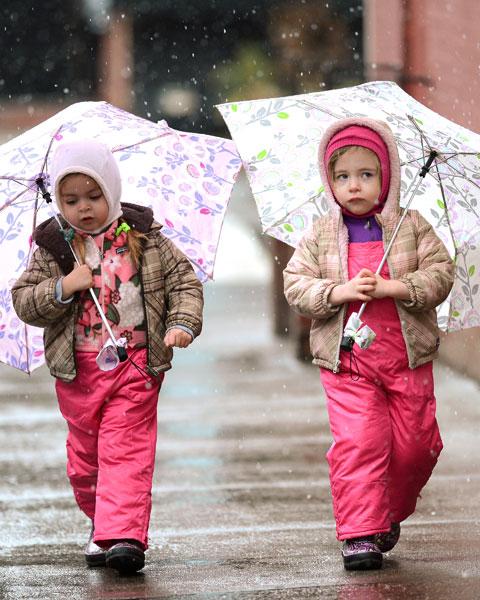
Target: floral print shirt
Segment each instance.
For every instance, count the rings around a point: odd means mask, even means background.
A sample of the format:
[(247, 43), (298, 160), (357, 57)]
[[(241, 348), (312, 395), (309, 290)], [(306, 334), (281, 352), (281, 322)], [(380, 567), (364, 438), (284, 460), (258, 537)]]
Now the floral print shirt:
[[(123, 337), (127, 339), (129, 348), (146, 347), (146, 324), (140, 284), (140, 277), (128, 251), (126, 231), (116, 233), (119, 221), (115, 221), (106, 231), (94, 236), (83, 235), (85, 246), (85, 262), (92, 270), (94, 282), (93, 287), (96, 296), (108, 320), (116, 339)], [(81, 294), (80, 308), (75, 333), (75, 350), (98, 352), (109, 337), (108, 333), (95, 305), (89, 291), (85, 290)]]

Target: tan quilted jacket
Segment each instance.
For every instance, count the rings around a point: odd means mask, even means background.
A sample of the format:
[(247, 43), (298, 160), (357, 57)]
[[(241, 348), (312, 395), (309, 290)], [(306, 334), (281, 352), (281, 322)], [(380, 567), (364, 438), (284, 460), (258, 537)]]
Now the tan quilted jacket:
[[(146, 235), (140, 271), (147, 328), (147, 359), (149, 372), (154, 375), (171, 368), (172, 349), (165, 346), (163, 339), (167, 328), (177, 325), (184, 325), (193, 331), (195, 337), (200, 334), (202, 327), (203, 298), (202, 285), (197, 278), (189, 261), (171, 241), (162, 235), (160, 225), (154, 221), (151, 209), (123, 202), (123, 216), (130, 225)], [(12, 288), (13, 305), (20, 319), (29, 324), (44, 328), (45, 359), (52, 375), (66, 381), (72, 381), (76, 375), (74, 344), (75, 325), (78, 312), (78, 293), (73, 303), (63, 304), (55, 300), (55, 286), (58, 279), (73, 269), (73, 258), (54, 220), (50, 219), (38, 227), (34, 236), (39, 247), (35, 251), (28, 267)]]
[[(328, 214), (319, 218), (301, 241), (284, 271), (284, 288), (287, 301), (294, 310), (312, 319), (310, 342), (314, 363), (334, 371), (338, 371), (340, 347), (343, 330), (346, 305), (333, 306), (327, 301), (332, 288), (348, 280), (348, 232), (343, 220), (340, 208), (326, 184), (326, 193), (330, 208)], [(427, 222), (417, 211), (409, 210), (392, 246), (387, 261), (391, 278), (404, 282), (410, 291), (410, 299), (406, 301), (395, 300), (408, 355), (409, 365), (412, 369), (436, 357), (439, 344), (439, 334), (435, 309), (448, 295), (453, 284), (454, 266), (444, 245)], [(400, 186), (400, 163), (396, 144), (390, 129), (382, 123), (365, 118), (338, 121), (326, 131), (319, 147), (319, 156), (323, 158), (327, 143), (336, 132), (352, 124), (369, 126), (380, 134), (388, 146), (391, 169), (391, 180), (389, 192), (382, 212), (375, 216), (383, 231), (383, 244), (386, 249), (401, 215), (399, 204)], [(321, 159), (320, 170), (323, 181), (329, 181)]]

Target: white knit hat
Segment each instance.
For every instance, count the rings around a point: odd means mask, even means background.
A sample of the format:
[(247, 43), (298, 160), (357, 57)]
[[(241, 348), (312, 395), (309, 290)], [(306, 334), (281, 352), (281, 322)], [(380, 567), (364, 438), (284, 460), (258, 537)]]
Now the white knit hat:
[(121, 176), (116, 162), (111, 151), (105, 144), (93, 139), (80, 140), (65, 142), (58, 146), (53, 155), (50, 166), (50, 180), (59, 212), (65, 219), (60, 200), (60, 192), (59, 187), (62, 180), (67, 174), (80, 173), (92, 177), (101, 188), (108, 205), (109, 210), (106, 222), (97, 230), (84, 233), (98, 233), (107, 227), (123, 214), (120, 203), (121, 193)]

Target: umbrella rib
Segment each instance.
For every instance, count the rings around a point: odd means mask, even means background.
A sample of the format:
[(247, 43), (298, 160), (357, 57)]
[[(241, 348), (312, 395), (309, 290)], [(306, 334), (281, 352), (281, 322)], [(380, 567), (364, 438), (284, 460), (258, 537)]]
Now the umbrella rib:
[(458, 156), (476, 156), (480, 153), (476, 152), (440, 152), (440, 155), (445, 156), (449, 156), (447, 157), (452, 158)]
[(112, 148), (112, 152), (116, 152), (128, 149), (137, 146), (168, 135), (172, 135), (173, 134), (169, 131), (163, 131), (162, 133), (142, 140), (125, 146), (118, 146), (113, 149)]
[[(421, 138), (422, 146), (424, 140), (428, 146), (430, 150), (436, 150), (431, 147), (427, 137), (424, 133), (420, 128), (418, 124), (415, 120), (411, 115), (406, 115), (419, 133)], [(440, 156), (447, 157), (451, 158), (462, 155), (477, 155), (477, 152), (443, 152), (438, 149), (436, 149), (439, 155)], [(448, 158), (444, 160), (439, 160), (438, 155), (435, 163), (442, 162), (447, 162)]]
[[(478, 189), (480, 189), (480, 185), (473, 180), (474, 179), (468, 178), (468, 179), (454, 166), (448, 162), (449, 159), (444, 161), (444, 163), (448, 164), (449, 168), (456, 173), (457, 176), (462, 179), (467, 179), (470, 184), (477, 188)], [(474, 214), (476, 214), (475, 211)], [(454, 157), (449, 157), (452, 158)]]
[(7, 200), (4, 205), (0, 207), (0, 212), (4, 209), (12, 205), (17, 199), (25, 194), (25, 190), (23, 190), (17, 194), (14, 198)]
[(197, 266), (197, 268), (201, 271), (206, 275), (208, 279), (211, 279), (211, 275), (205, 270), (205, 268), (192, 258), (191, 259), (190, 256), (188, 260)]
[(427, 155), (422, 155), (414, 158), (410, 160), (401, 162), (400, 165), (401, 167), (409, 165), (412, 165), (421, 161), (421, 160), (425, 160), (428, 156), (428, 153)]
[(417, 130), (420, 136), (420, 138), (422, 146), (422, 150), (423, 152), (423, 147), (424, 141), (429, 150), (430, 151), (434, 150), (430, 144), (428, 139), (422, 129), (421, 129), (416, 121), (412, 115), (407, 114), (407, 117), (412, 124)]
[(63, 127), (63, 123), (57, 130), (51, 138), (45, 154), (45, 157), (42, 166), (41, 173), (43, 174), (45, 171), (47, 160), (53, 144), (54, 140), (59, 134)]
[(16, 183), (23, 185), (27, 187), (25, 183), (22, 182), (27, 182), (31, 183), (31, 178), (27, 178), (11, 176), (1, 176), (0, 174), (0, 180), (4, 180), (13, 181)]
[[(62, 129), (63, 123), (51, 138), (42, 164), (41, 174), (45, 173), (46, 166), (49, 154), (51, 150), (54, 140), (59, 134)], [(36, 192), (33, 215), (33, 227), (32, 231), (36, 230), (37, 217), (39, 206), (39, 199), (40, 189), (37, 184), (37, 188)], [(43, 200), (43, 194), (42, 197)]]
[(304, 104), (312, 108), (314, 108), (323, 112), (324, 112), (330, 116), (338, 119), (343, 117), (342, 116), (342, 115), (337, 114), (330, 110), (326, 108), (322, 107), (319, 106), (314, 103), (304, 99), (300, 99), (296, 103)]
[(25, 340), (26, 359), (27, 369), (28, 369), (27, 373), (31, 375), (31, 366), (29, 362), (29, 345), (28, 330), (28, 326), (25, 322), (24, 324), (24, 328), (25, 334), (24, 332)]
[[(450, 159), (454, 158), (460, 155), (473, 155), (475, 156), (479, 153), (473, 152), (455, 152), (447, 153), (441, 152), (435, 160), (435, 165), (442, 164), (447, 164), (450, 169), (456, 173), (459, 177), (464, 178), (464, 176), (455, 166), (450, 163)], [(426, 157), (418, 157), (407, 161), (401, 162), (401, 167), (411, 165), (421, 160)], [(440, 181), (441, 177), (437, 168), (437, 174), (430, 172), (429, 173), (435, 180)], [(480, 185), (473, 181), (474, 180), (469, 179), (469, 182), (476, 187), (480, 189)]]
[[(456, 264), (458, 252), (457, 251), (457, 246), (455, 236), (451, 226), (451, 224), (447, 207), (447, 201), (441, 177), (438, 169), (438, 165), (435, 163), (435, 169), (437, 172), (439, 185), (445, 209), (444, 208), (444, 213), (448, 228), (453, 242), (454, 248), (454, 264)], [(449, 330), (451, 317), (451, 312), (449, 309), (448, 314), (447, 331)]]

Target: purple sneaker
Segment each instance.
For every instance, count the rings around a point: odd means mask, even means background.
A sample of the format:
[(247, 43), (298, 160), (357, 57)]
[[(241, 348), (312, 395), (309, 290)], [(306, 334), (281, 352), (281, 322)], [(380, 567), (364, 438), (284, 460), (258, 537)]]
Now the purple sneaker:
[(380, 550), (374, 541), (372, 536), (365, 538), (359, 538), (344, 540), (342, 548), (342, 553), (345, 570), (360, 570), (381, 569), (383, 558)]
[(400, 536), (400, 523), (391, 523), (391, 528), (389, 532), (378, 533), (374, 535), (374, 541), (382, 553), (388, 552), (394, 548), (398, 541)]

